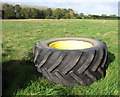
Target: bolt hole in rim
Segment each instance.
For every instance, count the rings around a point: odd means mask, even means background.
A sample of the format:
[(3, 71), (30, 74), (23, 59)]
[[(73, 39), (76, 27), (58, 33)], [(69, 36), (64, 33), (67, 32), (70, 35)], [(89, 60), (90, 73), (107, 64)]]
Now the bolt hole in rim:
[(53, 42), (49, 44), (49, 47), (57, 49), (68, 50), (79, 50), (93, 47), (93, 44), (89, 42), (85, 41), (71, 40), (66, 40), (64, 41), (59, 41)]

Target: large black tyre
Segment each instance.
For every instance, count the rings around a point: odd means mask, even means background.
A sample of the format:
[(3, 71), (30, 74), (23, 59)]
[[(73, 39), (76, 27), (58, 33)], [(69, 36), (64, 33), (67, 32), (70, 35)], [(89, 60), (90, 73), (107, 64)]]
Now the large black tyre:
[[(107, 53), (107, 47), (105, 43), (99, 40), (94, 39), (90, 38), (69, 37), (66, 37), (62, 38), (54, 38), (41, 41), (40, 42), (35, 44), (34, 53), (34, 60), (35, 66), (38, 72), (42, 73), (44, 77), (48, 78), (48, 79), (54, 83), (59, 83), (68, 86), (73, 86), (78, 83), (79, 85), (84, 86), (90, 85), (91, 83), (95, 82), (100, 79), (100, 78), (105, 77), (106, 67)], [(64, 41), (68, 40), (85, 41), (86, 41), (93, 44), (93, 47), (88, 48), (79, 50), (65, 50), (57, 49), (49, 47), (49, 44), (54, 42), (57, 41)]]

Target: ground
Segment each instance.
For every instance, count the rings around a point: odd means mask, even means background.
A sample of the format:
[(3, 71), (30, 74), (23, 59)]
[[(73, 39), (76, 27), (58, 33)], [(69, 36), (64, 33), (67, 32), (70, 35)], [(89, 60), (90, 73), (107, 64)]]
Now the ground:
[[(30, 19), (26, 20), (2, 20), (2, 55), (3, 77), (3, 95), (117, 95), (118, 93), (118, 40), (118, 21), (116, 20), (89, 20), (81, 19), (83, 20), (77, 19), (59, 19), (61, 20), (53, 19), (36, 19), (38, 20), (33, 19), (34, 20)], [(35, 43), (49, 38), (60, 37), (68, 37), (66, 36), (86, 37), (91, 38), (98, 39), (105, 42), (107, 44), (108, 50), (108, 61), (109, 65), (107, 69), (105, 78), (103, 78), (97, 82), (95, 82), (89, 86), (80, 86), (76, 85), (73, 87), (68, 87), (58, 84), (54, 84), (49, 81), (36, 72), (33, 61), (33, 50)]]

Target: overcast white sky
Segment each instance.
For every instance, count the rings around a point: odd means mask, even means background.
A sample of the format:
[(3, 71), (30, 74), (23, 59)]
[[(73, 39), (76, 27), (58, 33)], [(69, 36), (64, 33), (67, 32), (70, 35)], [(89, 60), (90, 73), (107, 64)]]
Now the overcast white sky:
[(58, 8), (70, 8), (74, 10), (74, 11), (78, 13), (91, 14), (97, 14), (99, 15), (104, 14), (111, 15), (109, 14), (114, 14), (118, 15), (118, 4), (119, 0), (28, 0), (30, 1), (26, 0), (2, 0), (2, 2), (15, 3), (16, 1), (16, 5), (18, 2), (19, 4), (23, 3), (21, 4), (36, 5), (45, 6), (49, 7)]

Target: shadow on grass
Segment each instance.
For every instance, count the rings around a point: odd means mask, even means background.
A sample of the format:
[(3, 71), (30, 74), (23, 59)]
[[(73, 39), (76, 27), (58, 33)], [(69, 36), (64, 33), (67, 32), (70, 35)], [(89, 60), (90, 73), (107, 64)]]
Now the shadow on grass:
[[(2, 62), (2, 84), (3, 90), (2, 88), (3, 92), (2, 95), (14, 95), (18, 89), (23, 89), (27, 87), (30, 82), (30, 81), (34, 81), (38, 79), (39, 78), (37, 77), (41, 77), (43, 76), (39, 74), (39, 76), (38, 75), (38, 73), (36, 73), (36, 70), (34, 66), (33, 59), (33, 53), (31, 52), (29, 52), (27, 58), (25, 58), (21, 60), (11, 60)], [(4, 51), (7, 52), (2, 54), (2, 59), (15, 52), (15, 51), (9, 49), (8, 51), (8, 49)], [(28, 59), (29, 58), (31, 59)]]
[(106, 64), (106, 68), (108, 68), (109, 64), (115, 60), (115, 57), (113, 53), (109, 52), (108, 53), (108, 58)]
[[(113, 53), (109, 52), (108, 53), (108, 58), (105, 65), (106, 70), (110, 64), (111, 63), (115, 60), (115, 57)], [(106, 77), (106, 71), (104, 71), (105, 75)]]
[[(12, 60), (6, 61), (2, 63), (3, 71), (3, 95), (11, 95), (15, 94), (18, 89), (25, 89), (28, 85), (30, 82), (31, 81), (36, 81), (40, 75), (41, 78), (42, 76), (42, 75), (38, 73), (36, 73), (36, 70), (34, 66), (33, 60), (33, 56), (32, 52), (30, 52), (29, 51), (27, 58), (23, 59), (24, 60)], [(114, 54), (113, 54), (110, 52), (108, 52), (108, 58), (106, 68), (107, 68), (110, 63), (115, 60), (115, 58)], [(7, 50), (8, 52), (7, 51), (4, 55), (3, 53), (3, 58), (7, 56), (11, 51), (12, 53), (15, 52), (11, 50)], [(26, 59), (29, 58), (31, 59)]]

